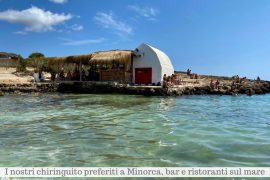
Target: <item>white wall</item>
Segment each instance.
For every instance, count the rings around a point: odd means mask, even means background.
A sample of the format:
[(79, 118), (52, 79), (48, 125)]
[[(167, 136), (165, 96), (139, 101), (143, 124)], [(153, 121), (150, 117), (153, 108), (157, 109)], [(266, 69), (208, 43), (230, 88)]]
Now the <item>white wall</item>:
[(166, 74), (168, 76), (172, 76), (170, 75), (174, 74), (174, 69), (170, 59), (165, 53), (160, 50), (153, 47), (150, 47), (154, 50), (158, 57), (159, 61), (161, 65), (161, 77), (162, 79), (161, 83), (163, 80), (163, 75)]
[(133, 60), (133, 82), (135, 82), (135, 68), (152, 68), (152, 83), (156, 83), (160, 82), (162, 83), (163, 78), (163, 74), (170, 75), (174, 73), (174, 71), (173, 67), (169, 58), (166, 54), (159, 50), (150, 46), (145, 44), (142, 44), (137, 48), (139, 51), (138, 53), (142, 56), (140, 57), (134, 57)]

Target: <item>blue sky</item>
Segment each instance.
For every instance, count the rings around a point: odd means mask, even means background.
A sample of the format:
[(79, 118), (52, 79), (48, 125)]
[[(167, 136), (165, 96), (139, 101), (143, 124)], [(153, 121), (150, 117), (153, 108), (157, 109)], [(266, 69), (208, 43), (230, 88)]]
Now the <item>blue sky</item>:
[(43, 53), (47, 56), (60, 56), (84, 54), (100, 50), (123, 49), (135, 49), (140, 43), (147, 43), (162, 50), (168, 54), (171, 59), (176, 70), (185, 70), (190, 67), (194, 72), (202, 74), (223, 75), (233, 76), (237, 74), (255, 79), (257, 75), (264, 79), (270, 80), (270, 1), (266, 0), (149, 0), (49, 0), (0, 0), (0, 51), (12, 52), (20, 54), (26, 57), (32, 52), (38, 51)]

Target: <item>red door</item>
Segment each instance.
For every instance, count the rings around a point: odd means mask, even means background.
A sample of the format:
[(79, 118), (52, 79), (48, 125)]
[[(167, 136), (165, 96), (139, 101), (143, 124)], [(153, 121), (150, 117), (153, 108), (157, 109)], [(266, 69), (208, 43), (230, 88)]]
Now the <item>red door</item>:
[(135, 83), (138, 84), (152, 84), (152, 68), (135, 68)]

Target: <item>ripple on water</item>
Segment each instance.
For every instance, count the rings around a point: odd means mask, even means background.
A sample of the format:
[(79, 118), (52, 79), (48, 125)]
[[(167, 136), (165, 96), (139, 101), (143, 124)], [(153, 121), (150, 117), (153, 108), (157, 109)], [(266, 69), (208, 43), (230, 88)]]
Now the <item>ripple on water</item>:
[(0, 115), (1, 126), (0, 135), (0, 165), (5, 166), (269, 166), (270, 159), (269, 155), (270, 149), (270, 103), (270, 95), (249, 97), (245, 96), (232, 97), (228, 96), (186, 96), (175, 98), (152, 97), (121, 95), (98, 95), (48, 94), (46, 95), (10, 95), (2, 97), (0, 105), (1, 110)]

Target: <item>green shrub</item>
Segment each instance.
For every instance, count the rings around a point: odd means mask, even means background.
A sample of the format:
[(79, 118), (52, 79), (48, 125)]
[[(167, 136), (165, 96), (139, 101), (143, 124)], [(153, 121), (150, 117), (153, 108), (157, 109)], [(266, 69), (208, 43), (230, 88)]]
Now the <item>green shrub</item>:
[(18, 64), (16, 68), (16, 71), (19, 72), (26, 72), (27, 70), (26, 69), (27, 63), (26, 59), (25, 61), (23, 57), (19, 55)]

